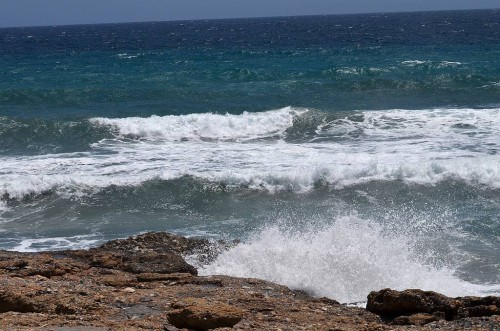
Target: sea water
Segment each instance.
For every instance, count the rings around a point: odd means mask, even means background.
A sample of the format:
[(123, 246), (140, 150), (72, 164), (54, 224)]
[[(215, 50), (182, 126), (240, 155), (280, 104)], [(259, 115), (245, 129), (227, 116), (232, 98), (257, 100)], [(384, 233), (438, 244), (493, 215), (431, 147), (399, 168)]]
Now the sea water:
[(198, 265), (201, 273), (261, 278), (344, 302), (363, 301), (370, 290), (417, 288), (435, 290), (450, 295), (500, 294), (500, 10), (471, 11), (375, 14), (15, 28), (0, 28), (0, 249), (31, 251), (93, 247), (108, 240), (151, 231), (167, 231), (183, 235), (242, 240), (241, 244), (222, 254), (209, 265)]

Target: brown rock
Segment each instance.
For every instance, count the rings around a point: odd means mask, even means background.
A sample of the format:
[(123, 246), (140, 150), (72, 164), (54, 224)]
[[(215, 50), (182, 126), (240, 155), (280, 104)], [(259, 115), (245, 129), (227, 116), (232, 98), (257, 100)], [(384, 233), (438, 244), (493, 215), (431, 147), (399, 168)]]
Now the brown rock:
[(98, 279), (100, 283), (108, 286), (121, 287), (128, 287), (135, 284), (137, 281), (136, 277), (132, 275), (119, 271), (112, 270), (114, 271), (114, 272), (110, 274), (98, 275)]
[(0, 269), (12, 270), (16, 270), (21, 269), (27, 266), (28, 264), (28, 262), (24, 260), (18, 259), (13, 259), (15, 260), (0, 261)]
[(32, 312), (36, 312), (37, 309), (31, 300), (27, 297), (21, 295), (17, 295), (9, 291), (0, 290), (0, 313), (8, 312), (10, 311), (24, 313)]
[(43, 302), (42, 305), (39, 299), (46, 291), (47, 287), (31, 279), (26, 280), (18, 277), (7, 277), (0, 280), (0, 313), (5, 312), (18, 312), (22, 313), (37, 312), (41, 312), (43, 309)]
[(189, 273), (193, 275), (197, 275), (197, 270), (185, 261), (181, 255), (195, 249), (208, 245), (208, 241), (201, 239), (186, 238), (166, 233), (157, 233), (153, 232), (138, 236), (108, 242), (100, 247), (91, 249), (87, 251), (67, 251), (62, 254), (88, 261), (92, 266), (102, 268), (117, 269), (136, 274), (147, 273), (167, 274), (176, 273)]
[(168, 313), (169, 322), (176, 327), (181, 328), (187, 328), (197, 330), (206, 330), (224, 327), (232, 327), (239, 322), (240, 322), (243, 316), (243, 311), (238, 308), (219, 302), (210, 302), (204, 299), (190, 298), (172, 304), (173, 311)]
[[(186, 260), (176, 253), (168, 253), (160, 254), (152, 252), (136, 252), (132, 253), (126, 252), (99, 252), (90, 257), (90, 262), (92, 266), (104, 268), (117, 269), (136, 274), (147, 273), (157, 273), (161, 274), (180, 273), (188, 273), (196, 275), (198, 270), (184, 261)], [(91, 249), (90, 254), (94, 253)]]
[[(70, 273), (76, 273), (86, 266), (72, 259), (63, 257), (59, 258), (58, 254), (40, 253), (36, 254), (36, 259), (33, 258), (33, 254), (25, 253), (20, 253), (0, 251), (0, 271), (7, 272), (14, 276), (22, 277), (33, 276), (41, 276), (47, 278), (60, 277)], [(57, 255), (57, 259), (53, 257)]]
[[(167, 256), (176, 256), (175, 261), (182, 261), (182, 254), (200, 250), (210, 258), (197, 243), (204, 242), (167, 234), (154, 233), (111, 242), (100, 247), (89, 250), (37, 253), (21, 253), (0, 251), (0, 329), (4, 330), (162, 330), (179, 330), (173, 323), (203, 330), (221, 325), (247, 331), (264, 330), (287, 330), (400, 331), (409, 330), (408, 326), (395, 324), (414, 324), (410, 329), (421, 331), (436, 329), (444, 331), (483, 330), (497, 330), (500, 323), (500, 316), (484, 316), (493, 314), (498, 310), (500, 298), (493, 297), (483, 298), (470, 297), (460, 298), (447, 298), (436, 293), (429, 296), (417, 290), (411, 290), (419, 307), (438, 307), (430, 298), (447, 303), (453, 308), (453, 321), (439, 320), (419, 326), (432, 320), (445, 318), (445, 313), (409, 313), (399, 317), (395, 315), (392, 325), (387, 325), (380, 317), (364, 309), (340, 305), (334, 300), (323, 298), (314, 298), (302, 291), (292, 291), (286, 287), (261, 280), (223, 276), (194, 276), (191, 272), (175, 273), (177, 266), (193, 268), (184, 262), (161, 265)], [(378, 299), (373, 303), (382, 304)], [(172, 324), (166, 324), (169, 318)]]
[(392, 324), (399, 325), (415, 325), (419, 326), (427, 324), (436, 321), (441, 320), (445, 318), (444, 314), (438, 314), (430, 315), (432, 314), (418, 313), (420, 314), (416, 314), (409, 316), (400, 316), (395, 318), (392, 322)]
[(124, 256), (123, 263), (118, 266), (119, 269), (136, 274), (145, 273), (158, 273), (162, 274), (179, 273), (189, 273), (197, 276), (197, 272), (196, 268), (187, 263), (182, 257), (176, 253), (169, 253), (159, 254), (152, 252), (147, 252), (145, 253), (140, 253)]

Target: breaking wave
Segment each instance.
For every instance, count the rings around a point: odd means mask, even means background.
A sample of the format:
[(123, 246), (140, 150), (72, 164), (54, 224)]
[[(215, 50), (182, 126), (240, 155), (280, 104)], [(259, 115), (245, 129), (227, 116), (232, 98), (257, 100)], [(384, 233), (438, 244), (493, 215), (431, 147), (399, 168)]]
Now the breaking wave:
[(264, 138), (281, 137), (287, 128), (291, 126), (294, 117), (307, 110), (288, 107), (282, 109), (258, 113), (244, 113), (240, 115), (227, 114), (223, 115), (210, 113), (200, 114), (192, 114), (176, 116), (153, 116), (145, 118), (139, 117), (133, 117), (117, 119), (101, 118), (93, 118), (89, 121), (96, 125), (115, 127), (122, 136), (146, 139), (174, 141), (206, 139), (229, 140), (241, 141)]
[(137, 186), (152, 180), (167, 181), (189, 176), (205, 182), (218, 183), (229, 188), (246, 188), (251, 190), (308, 192), (318, 187), (338, 188), (376, 181), (401, 181), (408, 184), (433, 185), (449, 179), (493, 189), (500, 189), (500, 109), (448, 109), (371, 111), (329, 114), (317, 111), (287, 107), (282, 109), (260, 113), (234, 115), (200, 114), (148, 118), (92, 119), (94, 126), (112, 126), (114, 135), (93, 142), (82, 152), (16, 156), (3, 156), (0, 172), (0, 195), (15, 198), (56, 190), (79, 192), (113, 186)]
[[(453, 265), (436, 266), (425, 261), (427, 257), (413, 246), (411, 237), (386, 233), (380, 225), (354, 217), (342, 217), (330, 225), (296, 231), (290, 231), (277, 226), (269, 226), (253, 234), (249, 239), (233, 248), (220, 254), (214, 262), (201, 268), (201, 275), (221, 274), (239, 277), (259, 278), (285, 285), (293, 289), (304, 290), (316, 296), (326, 296), (345, 303), (360, 302), (365, 301), (369, 292), (389, 287), (395, 289), (419, 288), (426, 290), (435, 290), (450, 296), (475, 295), (483, 295), (500, 292), (500, 285), (476, 285), (457, 278)], [(442, 260), (447, 257), (437, 256), (437, 260)]]

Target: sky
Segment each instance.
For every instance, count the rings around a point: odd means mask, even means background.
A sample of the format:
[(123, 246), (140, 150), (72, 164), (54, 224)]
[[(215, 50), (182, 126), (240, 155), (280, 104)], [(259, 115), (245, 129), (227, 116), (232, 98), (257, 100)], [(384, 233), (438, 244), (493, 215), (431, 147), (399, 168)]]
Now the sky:
[(51, 25), (84, 24), (127, 22), (181, 20), (276, 16), (310, 15), (382, 12), (471, 9), (500, 8), (499, 0), (0, 0), (0, 27)]

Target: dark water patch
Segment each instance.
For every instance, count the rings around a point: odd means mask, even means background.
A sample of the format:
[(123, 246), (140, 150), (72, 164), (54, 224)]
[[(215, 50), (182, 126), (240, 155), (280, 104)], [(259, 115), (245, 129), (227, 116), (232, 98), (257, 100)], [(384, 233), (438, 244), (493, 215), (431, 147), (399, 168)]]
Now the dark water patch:
[(466, 123), (459, 123), (451, 126), (452, 128), (462, 130), (474, 130), (479, 129), (474, 125)]
[(363, 130), (362, 125), (356, 126), (357, 123), (362, 123), (366, 120), (364, 114), (360, 112), (341, 111), (337, 112), (326, 112), (314, 110), (311, 110), (294, 117), (292, 126), (285, 131), (285, 141), (294, 143), (312, 141), (316, 142), (323, 141), (337, 141), (345, 139), (355, 139), (363, 134)]
[(0, 47), (0, 114), (22, 113), (37, 116), (54, 113), (61, 117), (71, 113), (91, 112), (93, 116), (114, 117), (198, 113), (202, 112), (235, 113), (278, 108), (290, 105), (316, 108), (329, 111), (362, 109), (415, 108), (455, 105), (467, 108), (487, 103), (498, 104), (499, 51), (498, 11), (464, 11), (457, 12), (378, 14), (150, 23), (0, 29), (0, 39), (5, 47)]
[(342, 15), (329, 16), (262, 18), (190, 21), (178, 22), (159, 22), (46, 27), (5, 28), (0, 30), (0, 38), (8, 47), (2, 48), (2, 54), (26, 54), (37, 50), (43, 53), (75, 53), (98, 49), (108, 51), (122, 49), (137, 51), (148, 49), (183, 49), (228, 48), (232, 49), (261, 48), (280, 48), (301, 45), (314, 45), (359, 43), (364, 45), (423, 44), (440, 44), (445, 40), (450, 44), (496, 43), (499, 33), (497, 26), (499, 14), (496, 10), (469, 10), (459, 11)]
[[(479, 236), (485, 228), (494, 228), (500, 226), (500, 220), (493, 215), (500, 205), (499, 190), (473, 185), (460, 181), (448, 180), (432, 185), (405, 184), (399, 181), (377, 181), (336, 189), (327, 185), (317, 185), (315, 189), (307, 193), (298, 194), (290, 191), (280, 191), (272, 193), (265, 190), (249, 189), (245, 185), (236, 186), (221, 182), (214, 182), (187, 176), (172, 180), (154, 180), (145, 182), (138, 186), (111, 186), (100, 189), (84, 189), (80, 191), (48, 191), (38, 195), (29, 195), (21, 199), (4, 199), (13, 210), (21, 210), (26, 207), (49, 205), (67, 211), (66, 205), (80, 208), (95, 215), (111, 213), (136, 213), (144, 215), (160, 215), (164, 212), (169, 211), (181, 215), (219, 215), (223, 219), (231, 215), (237, 215), (244, 219), (251, 219), (258, 215), (262, 218), (275, 210), (280, 213), (295, 210), (307, 222), (311, 221), (309, 214), (330, 213), (335, 211), (335, 215), (348, 214), (351, 209), (365, 218), (384, 220), (389, 215), (393, 215), (388, 221), (402, 227), (407, 220), (403, 217), (399, 218), (397, 213), (419, 217), (425, 214), (430, 218), (448, 213), (461, 222), (460, 227)], [(270, 206), (275, 205), (276, 209)]]
[(4, 117), (0, 117), (0, 154), (9, 155), (17, 155), (15, 154), (29, 155), (59, 153), (88, 151), (91, 144), (103, 139), (113, 137), (114, 134), (111, 128), (94, 126), (87, 121), (58, 121), (43, 119), (19, 119)]

